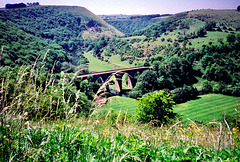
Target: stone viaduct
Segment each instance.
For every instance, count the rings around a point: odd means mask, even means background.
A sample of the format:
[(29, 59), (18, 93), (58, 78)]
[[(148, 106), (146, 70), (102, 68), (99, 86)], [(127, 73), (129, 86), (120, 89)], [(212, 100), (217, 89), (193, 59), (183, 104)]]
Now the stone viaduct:
[[(98, 72), (87, 74), (77, 76), (77, 78), (81, 78), (85, 79), (89, 76), (93, 76), (93, 81), (95, 81), (99, 78), (101, 78), (102, 82), (102, 84), (109, 80), (112, 75), (114, 75), (116, 79), (115, 83), (116, 85), (116, 90), (120, 92), (121, 94), (122, 90), (122, 78), (124, 74), (127, 74), (128, 76), (128, 86), (129, 88), (133, 88), (134, 87), (136, 83), (135, 84), (134, 76), (136, 73), (137, 72), (142, 72), (150, 68), (150, 66), (145, 66), (143, 67), (126, 68), (124, 69), (114, 70), (108, 71)], [(108, 87), (107, 88), (108, 90)]]

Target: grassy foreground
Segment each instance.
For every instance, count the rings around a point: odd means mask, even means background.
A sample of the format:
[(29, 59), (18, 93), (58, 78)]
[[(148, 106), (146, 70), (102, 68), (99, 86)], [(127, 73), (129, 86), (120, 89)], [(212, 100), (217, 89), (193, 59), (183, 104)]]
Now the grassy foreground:
[(224, 127), (219, 123), (209, 123), (205, 125), (198, 125), (192, 122), (188, 125), (178, 122), (173, 125), (160, 127), (153, 127), (150, 123), (145, 125), (130, 122), (126, 119), (112, 121), (111, 115), (105, 118), (85, 118), (73, 119), (70, 121), (57, 121), (53, 122), (37, 121), (39, 122), (28, 121), (26, 116), (18, 117), (10, 119), (5, 118), (1, 118), (0, 133), (0, 161), (240, 161), (239, 152), (240, 152), (239, 141), (239, 136), (237, 127), (231, 130)]

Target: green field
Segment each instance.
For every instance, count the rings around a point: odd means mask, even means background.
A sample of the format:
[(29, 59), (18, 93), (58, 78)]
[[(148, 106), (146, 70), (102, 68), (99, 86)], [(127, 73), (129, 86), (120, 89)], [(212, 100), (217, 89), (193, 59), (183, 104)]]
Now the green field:
[(133, 63), (131, 66), (127, 61), (120, 61), (120, 56), (118, 55), (113, 56), (109, 58), (109, 62), (102, 61), (99, 59), (95, 57), (89, 52), (87, 53), (85, 53), (84, 56), (88, 59), (89, 63), (89, 71), (92, 72), (97, 72), (113, 70), (121, 69), (125, 68), (134, 67)]
[(106, 62), (102, 61), (95, 57), (90, 53), (89, 52), (83, 55), (88, 59), (89, 63), (89, 71), (92, 72), (98, 72), (112, 70), (121, 69), (120, 67), (116, 66), (113, 65)]
[(123, 111), (127, 111), (129, 113), (134, 114), (136, 113), (137, 101), (137, 100), (130, 98), (126, 97), (115, 96), (108, 98), (108, 101), (106, 105), (102, 108), (101, 109), (99, 113), (103, 114), (107, 114), (111, 109), (114, 112), (119, 112), (120, 110)]
[[(174, 109), (174, 112), (180, 114), (183, 120), (185, 120), (188, 118), (192, 120), (206, 122), (216, 121), (217, 119), (221, 118), (223, 114), (233, 115), (237, 112), (235, 112), (236, 107), (236, 103), (240, 103), (240, 97), (235, 97), (218, 94), (210, 94), (206, 95), (203, 95), (199, 96), (199, 99), (188, 101), (188, 102), (176, 105)], [(123, 111), (128, 111), (129, 113), (136, 114), (137, 100), (125, 97), (113, 96), (115, 97), (110, 97), (107, 104), (100, 110), (106, 114), (109, 110), (113, 110), (114, 112)]]
[(113, 65), (117, 67), (124, 68), (136, 67), (133, 65), (135, 64), (129, 64), (129, 61), (121, 61), (121, 59), (120, 55), (114, 55), (109, 58), (109, 62)]
[(212, 31), (208, 31), (205, 37), (202, 37), (193, 39), (190, 41), (192, 45), (189, 45), (188, 43), (188, 47), (200, 48), (204, 45), (208, 45), (211, 42), (216, 45), (219, 44), (218, 40), (222, 40), (220, 39), (224, 40), (228, 34), (229, 33), (224, 32)]
[(177, 105), (174, 109), (174, 113), (175, 112), (182, 116), (183, 119), (190, 118), (190, 119), (204, 122), (208, 122), (216, 120), (220, 118), (221, 118), (221, 116), (225, 114), (229, 114), (233, 115), (235, 114), (236, 104), (240, 102), (240, 97), (235, 97), (218, 94), (210, 94), (206, 95), (198, 96), (201, 98), (194, 100), (188, 101), (188, 102)]

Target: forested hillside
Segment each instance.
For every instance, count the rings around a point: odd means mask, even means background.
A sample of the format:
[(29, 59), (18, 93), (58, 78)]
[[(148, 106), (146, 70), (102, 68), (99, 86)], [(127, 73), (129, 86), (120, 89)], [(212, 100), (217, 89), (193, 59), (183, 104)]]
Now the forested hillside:
[[(150, 91), (166, 88), (172, 90), (178, 87), (182, 87), (184, 84), (191, 85), (198, 82), (197, 79), (211, 81), (211, 84), (220, 85), (209, 91), (233, 95), (239, 95), (240, 69), (240, 30), (240, 17), (239, 12), (235, 11), (205, 10), (186, 12), (174, 15), (162, 21), (147, 28), (127, 35), (121, 38), (114, 38), (107, 40), (100, 40), (94, 50), (96, 56), (102, 60), (108, 60), (115, 55), (119, 55), (122, 61), (127, 60), (136, 66), (145, 65), (153, 65), (153, 71), (145, 72), (136, 78), (138, 82), (135, 88), (130, 92), (130, 96), (134, 97), (138, 97)], [(181, 90), (177, 89), (174, 93)]]
[(48, 48), (50, 51), (47, 56), (48, 68), (51, 68), (56, 60), (56, 64), (55, 71), (57, 72), (61, 71), (72, 72), (77, 70), (79, 65), (87, 63), (82, 54), (94, 41), (91, 41), (102, 36), (112, 37), (113, 36), (122, 35), (121, 33), (111, 26), (83, 7), (51, 6), (39, 6), (35, 7), (31, 7), (11, 10), (0, 10), (1, 26), (1, 31), (0, 46), (4, 48), (1, 61), (1, 65), (10, 65), (14, 66), (17, 64), (21, 65), (24, 64), (28, 65), (34, 63), (38, 55), (40, 54), (40, 60), (43, 59)]
[(157, 14), (153, 15), (132, 15), (126, 16), (128, 15), (120, 15), (120, 19), (117, 15), (109, 16), (101, 16), (99, 17), (103, 17), (106, 22), (113, 26), (120, 31), (126, 34), (132, 33), (145, 28), (154, 24), (172, 15), (168, 14), (164, 14), (164, 15)]
[(126, 34), (135, 32), (136, 31), (143, 29), (146, 27), (158, 22), (162, 20), (159, 19), (153, 19), (149, 20), (120, 20), (122, 21), (116, 20), (111, 20), (106, 22), (108, 23), (116, 28), (120, 31)]

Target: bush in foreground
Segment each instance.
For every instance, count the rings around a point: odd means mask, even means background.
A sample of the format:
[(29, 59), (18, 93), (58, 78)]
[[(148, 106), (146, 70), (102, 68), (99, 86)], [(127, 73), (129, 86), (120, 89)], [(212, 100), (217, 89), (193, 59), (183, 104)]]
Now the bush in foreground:
[(139, 104), (137, 112), (137, 118), (140, 122), (144, 123), (153, 122), (157, 125), (163, 124), (168, 122), (175, 117), (176, 114), (173, 113), (173, 108), (174, 102), (170, 94), (166, 94), (165, 91), (161, 90), (159, 91), (155, 91), (151, 93), (149, 93), (145, 95), (141, 98), (139, 100)]

